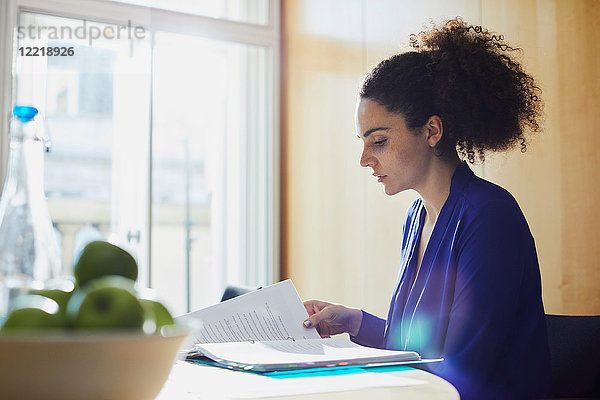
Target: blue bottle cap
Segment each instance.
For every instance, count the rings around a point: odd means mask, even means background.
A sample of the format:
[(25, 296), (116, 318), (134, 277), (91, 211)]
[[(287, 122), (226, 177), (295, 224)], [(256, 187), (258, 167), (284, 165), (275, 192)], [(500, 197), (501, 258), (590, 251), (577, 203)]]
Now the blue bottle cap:
[(35, 107), (25, 106), (14, 106), (13, 109), (13, 115), (18, 118), (20, 119), (20, 121), (24, 123), (28, 122), (32, 119), (37, 115), (38, 111)]

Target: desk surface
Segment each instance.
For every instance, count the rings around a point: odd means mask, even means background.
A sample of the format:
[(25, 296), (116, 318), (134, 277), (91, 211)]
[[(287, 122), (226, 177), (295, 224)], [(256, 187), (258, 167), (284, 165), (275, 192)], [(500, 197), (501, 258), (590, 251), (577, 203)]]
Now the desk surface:
[(329, 400), (376, 398), (381, 400), (399, 398), (437, 400), (460, 400), (459, 394), (450, 383), (434, 375), (424, 371), (407, 367), (358, 369), (338, 372), (334, 374), (305, 374), (300, 376), (272, 377), (177, 361), (157, 400), (181, 399), (186, 400), (203, 398), (220, 399), (263, 399), (284, 398), (290, 400), (320, 399)]

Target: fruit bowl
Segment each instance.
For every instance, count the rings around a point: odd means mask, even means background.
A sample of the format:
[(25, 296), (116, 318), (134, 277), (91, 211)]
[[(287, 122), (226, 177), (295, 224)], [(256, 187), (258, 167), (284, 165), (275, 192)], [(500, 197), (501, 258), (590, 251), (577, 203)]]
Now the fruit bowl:
[(180, 348), (189, 333), (189, 328), (183, 325), (164, 327), (161, 334), (148, 335), (137, 332), (128, 333), (123, 331), (97, 332), (52, 333), (21, 335), (0, 335), (0, 378), (2, 382), (0, 389), (0, 397), (8, 399), (56, 399), (101, 400), (153, 399), (158, 395), (168, 376)]

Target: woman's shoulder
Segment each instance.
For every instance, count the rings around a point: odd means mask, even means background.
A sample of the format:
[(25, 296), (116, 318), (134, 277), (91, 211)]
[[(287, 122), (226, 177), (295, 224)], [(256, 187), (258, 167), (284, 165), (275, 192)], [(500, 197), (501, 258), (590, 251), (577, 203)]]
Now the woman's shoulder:
[(479, 218), (486, 217), (491, 219), (513, 217), (525, 222), (524, 216), (520, 207), (514, 196), (506, 189), (494, 183), (479, 177), (473, 174), (466, 184), (457, 201), (463, 205), (462, 210), (468, 215), (474, 218)]

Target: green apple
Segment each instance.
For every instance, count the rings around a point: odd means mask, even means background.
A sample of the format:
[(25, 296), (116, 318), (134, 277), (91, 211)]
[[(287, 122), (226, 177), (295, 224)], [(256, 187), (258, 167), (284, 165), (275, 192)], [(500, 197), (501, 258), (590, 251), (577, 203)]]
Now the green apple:
[(108, 275), (119, 275), (135, 281), (138, 275), (138, 267), (134, 258), (126, 251), (119, 247), (104, 241), (93, 241), (86, 245), (80, 254), (74, 266), (74, 274), (76, 282), (79, 286), (83, 286), (89, 282), (97, 278)]
[(164, 305), (157, 301), (146, 299), (139, 299), (144, 309), (145, 320), (144, 325), (144, 331), (149, 334), (157, 333), (161, 332), (162, 327), (169, 325), (174, 325), (174, 319)]
[(73, 328), (79, 330), (142, 329), (144, 322), (144, 310), (134, 291), (134, 281), (120, 276), (107, 276), (90, 281), (86, 286), (75, 291), (67, 306), (67, 318)]
[(57, 302), (49, 298), (37, 295), (24, 295), (17, 297), (5, 321), (0, 329), (0, 334), (9, 333), (29, 331), (29, 332), (53, 330), (63, 329), (64, 321), (59, 311), (59, 306)]

